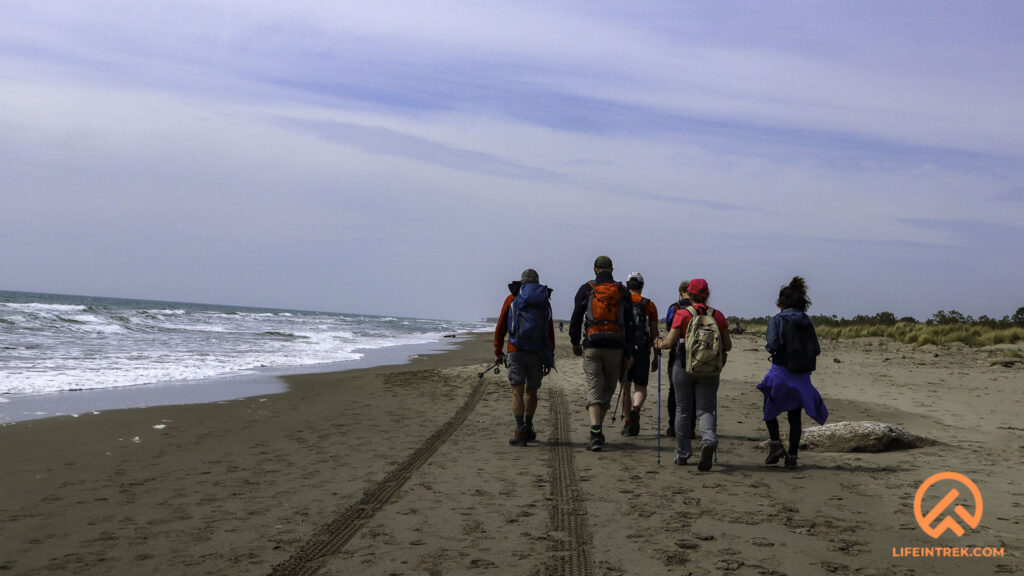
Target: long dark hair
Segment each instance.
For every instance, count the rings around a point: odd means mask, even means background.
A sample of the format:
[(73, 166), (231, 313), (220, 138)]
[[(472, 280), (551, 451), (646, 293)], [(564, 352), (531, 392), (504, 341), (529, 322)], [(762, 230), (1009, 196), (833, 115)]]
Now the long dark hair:
[(779, 295), (776, 304), (779, 308), (786, 309), (793, 308), (806, 312), (811, 305), (811, 301), (807, 295), (807, 286), (805, 280), (799, 276), (794, 276), (788, 285), (784, 286), (780, 289)]

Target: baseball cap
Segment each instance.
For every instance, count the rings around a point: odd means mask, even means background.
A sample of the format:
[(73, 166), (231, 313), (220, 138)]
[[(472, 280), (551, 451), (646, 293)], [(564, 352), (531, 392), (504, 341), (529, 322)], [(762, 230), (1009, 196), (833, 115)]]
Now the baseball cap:
[(690, 294), (693, 294), (699, 296), (707, 296), (709, 293), (709, 287), (707, 281), (701, 278), (696, 278), (691, 280), (690, 281), (686, 291)]

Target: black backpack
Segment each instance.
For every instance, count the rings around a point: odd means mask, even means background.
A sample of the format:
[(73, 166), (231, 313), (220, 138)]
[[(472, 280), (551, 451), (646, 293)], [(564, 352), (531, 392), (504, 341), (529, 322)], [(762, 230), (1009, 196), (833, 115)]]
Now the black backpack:
[(650, 322), (646, 313), (646, 305), (650, 300), (646, 298), (641, 298), (640, 302), (632, 301), (632, 308), (634, 323), (635, 336), (634, 340), (638, 351), (642, 351), (645, 347), (650, 346), (651, 341)]
[(816, 368), (816, 347), (817, 337), (812, 323), (801, 324), (784, 319), (782, 334), (782, 358), (778, 360), (778, 353), (776, 357), (776, 363), (784, 365), (791, 373), (806, 373), (813, 372)]

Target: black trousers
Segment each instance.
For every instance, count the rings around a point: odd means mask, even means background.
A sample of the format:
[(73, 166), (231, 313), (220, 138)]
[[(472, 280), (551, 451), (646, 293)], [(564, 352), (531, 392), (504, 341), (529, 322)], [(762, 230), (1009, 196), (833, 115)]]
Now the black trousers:
[[(789, 442), (788, 453), (795, 456), (798, 452), (799, 443), (802, 431), (801, 407), (787, 411), (787, 416), (789, 423)], [(770, 440), (775, 441), (781, 441), (780, 426), (777, 418), (765, 421), (770, 436)]]

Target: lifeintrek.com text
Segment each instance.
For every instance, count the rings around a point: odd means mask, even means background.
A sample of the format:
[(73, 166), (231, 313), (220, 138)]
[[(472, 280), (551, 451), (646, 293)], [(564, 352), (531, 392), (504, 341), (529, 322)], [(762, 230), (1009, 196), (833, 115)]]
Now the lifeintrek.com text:
[(893, 547), (893, 557), (899, 557), (904, 558), (908, 557), (935, 558), (981, 558), (1004, 557), (1004, 549), (992, 547)]

